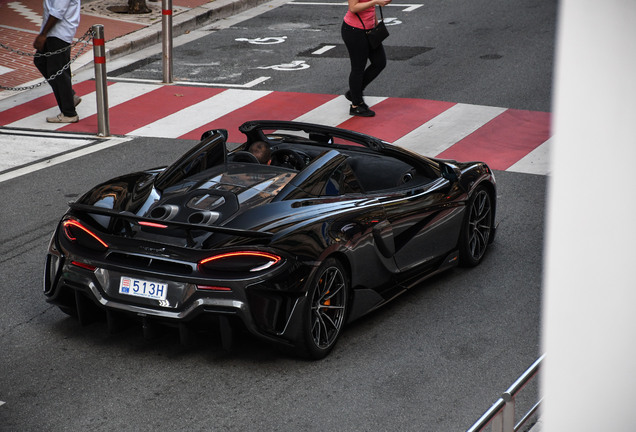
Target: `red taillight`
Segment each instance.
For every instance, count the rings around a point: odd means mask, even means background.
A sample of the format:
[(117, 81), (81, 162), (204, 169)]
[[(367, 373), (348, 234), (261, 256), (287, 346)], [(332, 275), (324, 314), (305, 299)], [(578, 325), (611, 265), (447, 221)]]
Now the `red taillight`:
[(222, 291), (224, 292), (231, 291), (231, 288), (227, 287), (214, 286), (202, 285), (197, 285), (197, 289), (201, 290), (210, 291)]
[(279, 263), (283, 259), (279, 256), (271, 253), (258, 251), (235, 251), (221, 254), (206, 258), (199, 262), (199, 269), (203, 271), (228, 272), (255, 272), (267, 269)]
[(89, 229), (83, 225), (78, 221), (74, 219), (67, 219), (62, 223), (65, 236), (72, 242), (91, 249), (101, 251), (108, 249), (108, 244), (106, 243)]
[(143, 221), (138, 221), (139, 225), (145, 226), (148, 227), (164, 229), (168, 227), (167, 225), (158, 223)]
[(77, 261), (71, 261), (71, 264), (78, 267), (91, 271), (95, 271), (97, 267), (93, 266), (89, 264)]

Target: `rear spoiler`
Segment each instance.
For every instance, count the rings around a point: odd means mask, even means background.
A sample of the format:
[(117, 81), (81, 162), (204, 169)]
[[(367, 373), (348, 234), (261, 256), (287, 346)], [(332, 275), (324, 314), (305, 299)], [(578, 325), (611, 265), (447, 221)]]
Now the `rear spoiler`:
[(335, 137), (356, 143), (375, 151), (382, 151), (388, 143), (380, 139), (357, 132), (340, 128), (309, 123), (292, 121), (272, 120), (255, 120), (253, 121), (248, 121), (239, 126), (239, 131), (247, 135), (262, 131), (264, 129), (282, 129), (290, 131), (301, 131), (310, 134), (318, 134), (323, 136), (326, 142)]
[(197, 230), (227, 234), (242, 237), (265, 239), (271, 238), (274, 234), (270, 232), (266, 232), (240, 229), (209, 225), (185, 223), (181, 222), (160, 220), (138, 216), (130, 212), (122, 212), (111, 209), (89, 205), (74, 203), (69, 203), (69, 208), (75, 212), (90, 214), (94, 214), (106, 216), (125, 221), (131, 226), (133, 225), (160, 229), (165, 228), (179, 228), (185, 230), (189, 236), (190, 231)]

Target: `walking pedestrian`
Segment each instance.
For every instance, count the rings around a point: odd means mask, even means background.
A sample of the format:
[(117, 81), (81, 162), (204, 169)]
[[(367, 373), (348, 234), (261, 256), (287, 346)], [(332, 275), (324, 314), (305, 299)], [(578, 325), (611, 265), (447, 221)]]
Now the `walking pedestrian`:
[[(33, 62), (43, 76), (47, 79), (56, 74), (70, 63), (70, 47), (80, 22), (80, 0), (43, 0), (43, 20), (40, 33), (34, 40), (33, 46), (38, 54), (54, 52), (68, 48), (61, 52), (48, 56), (36, 56)], [(80, 121), (75, 108), (81, 100), (72, 89), (71, 74), (70, 66), (53, 79), (49, 81), (61, 113), (54, 117), (48, 117), (46, 122), (55, 123), (74, 123)]]
[[(351, 64), (351, 71), (349, 77), (349, 89), (344, 96), (351, 102), (349, 114), (354, 116), (371, 117), (376, 113), (368, 108), (363, 98), (363, 91), (380, 73), (386, 67), (386, 56), (382, 44), (373, 49), (370, 45), (365, 30), (369, 30), (375, 27), (378, 22), (375, 11), (375, 6), (385, 7), (392, 0), (348, 0), (348, 10), (344, 18), (341, 29), (342, 38), (348, 50)], [(371, 62), (367, 68), (367, 61)]]

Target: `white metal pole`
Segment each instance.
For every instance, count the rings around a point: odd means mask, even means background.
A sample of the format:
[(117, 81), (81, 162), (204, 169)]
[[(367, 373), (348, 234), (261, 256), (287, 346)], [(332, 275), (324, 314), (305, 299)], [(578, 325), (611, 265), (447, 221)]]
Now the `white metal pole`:
[(162, 0), (162, 32), (163, 72), (163, 83), (173, 83), (173, 62), (172, 51), (173, 47), (172, 34), (172, 0)]
[(109, 124), (108, 101), (106, 63), (105, 50), (104, 27), (100, 24), (92, 25), (93, 35), (94, 67), (95, 73), (98, 130), (98, 136), (110, 136)]

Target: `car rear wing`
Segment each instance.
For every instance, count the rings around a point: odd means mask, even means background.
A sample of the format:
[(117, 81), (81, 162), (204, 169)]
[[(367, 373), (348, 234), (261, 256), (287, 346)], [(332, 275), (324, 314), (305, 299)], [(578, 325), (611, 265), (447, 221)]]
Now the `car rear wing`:
[[(274, 120), (256, 120), (245, 122), (239, 127), (239, 131), (248, 136), (253, 136), (260, 133), (264, 129), (280, 129), (288, 131), (300, 131), (304, 132), (310, 136), (322, 137), (318, 140), (326, 143), (333, 142), (333, 138), (340, 138), (358, 144), (375, 151), (382, 151), (388, 143), (380, 139), (357, 132), (334, 127), (302, 122)], [(262, 139), (262, 137), (258, 137), (257, 139)]]
[(245, 237), (261, 239), (268, 239), (273, 237), (274, 233), (260, 231), (239, 229), (219, 226), (172, 221), (160, 220), (138, 216), (130, 212), (123, 212), (97, 206), (75, 203), (69, 203), (69, 206), (72, 211), (92, 215), (100, 215), (109, 217), (126, 222), (129, 229), (133, 226), (138, 226), (150, 228), (163, 229), (173, 228), (182, 229), (189, 235), (190, 231), (196, 230), (217, 233), (221, 233), (241, 237)]

